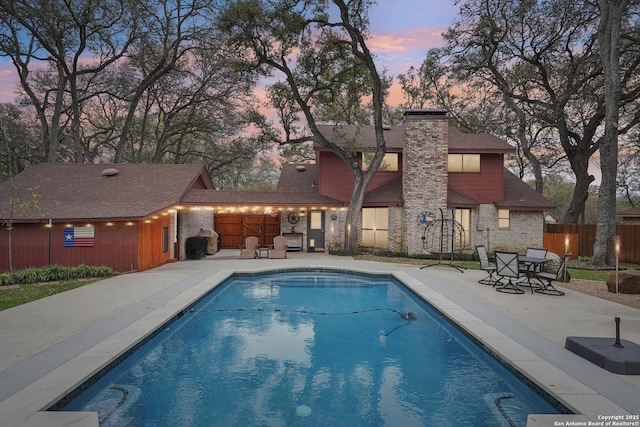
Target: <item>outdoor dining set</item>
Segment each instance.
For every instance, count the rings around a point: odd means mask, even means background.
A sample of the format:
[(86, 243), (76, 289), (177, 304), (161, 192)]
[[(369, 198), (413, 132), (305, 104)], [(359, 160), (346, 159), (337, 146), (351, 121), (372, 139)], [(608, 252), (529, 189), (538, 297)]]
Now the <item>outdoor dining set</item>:
[(476, 249), (480, 262), (480, 268), (489, 275), (479, 281), (479, 283), (493, 286), (498, 292), (514, 294), (525, 294), (524, 288), (530, 288), (532, 293), (536, 292), (542, 294), (560, 296), (565, 294), (553, 285), (554, 281), (566, 281), (567, 274), (566, 269), (567, 259), (572, 254), (567, 254), (562, 258), (559, 266), (556, 271), (549, 270), (548, 265), (554, 260), (546, 248), (527, 248), (525, 255), (521, 255), (517, 252), (495, 250), (495, 260), (490, 260), (484, 245), (476, 245)]

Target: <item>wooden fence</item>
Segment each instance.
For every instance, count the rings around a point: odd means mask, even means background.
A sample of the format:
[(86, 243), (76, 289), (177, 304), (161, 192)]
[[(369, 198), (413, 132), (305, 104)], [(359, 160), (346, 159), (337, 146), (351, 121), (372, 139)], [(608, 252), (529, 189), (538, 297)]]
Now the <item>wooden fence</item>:
[[(566, 237), (569, 236), (569, 252), (573, 254), (572, 259), (578, 256), (593, 257), (593, 246), (595, 242), (596, 232), (596, 224), (547, 224), (547, 233), (544, 233), (543, 240), (544, 247), (560, 255), (564, 254), (566, 250)], [(620, 224), (616, 226), (616, 235), (620, 236), (620, 246), (619, 261), (637, 264), (640, 264), (640, 225), (636, 224), (630, 225), (626, 224), (624, 225)]]

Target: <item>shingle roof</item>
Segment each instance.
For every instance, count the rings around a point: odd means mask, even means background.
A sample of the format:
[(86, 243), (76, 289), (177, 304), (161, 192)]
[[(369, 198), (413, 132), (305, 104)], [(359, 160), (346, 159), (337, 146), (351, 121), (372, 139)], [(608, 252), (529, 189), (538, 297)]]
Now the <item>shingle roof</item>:
[(618, 216), (629, 217), (640, 217), (640, 206), (636, 206), (619, 211), (615, 214)]
[(509, 153), (514, 152), (517, 150), (505, 141), (491, 134), (479, 134), (465, 133), (454, 127), (450, 126), (448, 130), (449, 136), (449, 153), (471, 153), (475, 154), (482, 153)]
[(300, 206), (317, 205), (342, 206), (345, 204), (335, 199), (321, 195), (316, 192), (287, 192), (275, 191), (271, 192), (247, 191), (213, 191), (201, 189), (194, 189), (187, 192), (182, 201), (182, 205), (197, 205), (252, 206), (258, 205), (263, 206)]
[(318, 189), (318, 166), (314, 164), (283, 164), (280, 178), (276, 191), (272, 192), (244, 191), (213, 191), (194, 189), (189, 191), (182, 200), (183, 204), (210, 205), (243, 206), (261, 205), (266, 206), (328, 205), (333, 206), (343, 206), (344, 202), (319, 194)]
[[(178, 204), (185, 193), (193, 186), (213, 189), (213, 185), (205, 168), (201, 165), (153, 164), (57, 164), (41, 163), (14, 177), (15, 193), (13, 198), (24, 202), (30, 200), (33, 194), (39, 195), (38, 209), (17, 210), (13, 215), (15, 220), (61, 219), (66, 220), (99, 219), (108, 220), (141, 218), (161, 211), (173, 205)], [(6, 201), (0, 207), (0, 216), (7, 219), (10, 215), (8, 202), (11, 198), (11, 184), (9, 180), (0, 184), (0, 200)], [(103, 171), (114, 168), (118, 172), (111, 176), (104, 176)]]
[(282, 192), (318, 193), (319, 168), (317, 164), (283, 164), (279, 180), (276, 191)]
[(365, 193), (363, 206), (383, 205), (391, 205), (400, 206), (404, 204), (402, 186), (402, 177), (399, 177), (383, 185)]
[[(449, 125), (448, 132), (450, 153), (506, 153), (515, 152), (515, 148), (506, 142), (494, 135), (488, 134), (481, 134), (463, 133), (457, 128)], [(375, 128), (371, 125), (366, 126), (346, 125), (337, 127), (333, 125), (317, 125), (320, 131), (328, 140), (357, 140), (358, 147), (370, 149), (376, 147), (375, 136)], [(386, 149), (389, 151), (401, 151), (403, 147), (404, 132), (405, 124), (393, 126), (384, 131)], [(319, 144), (314, 143), (314, 149), (323, 149)]]
[(449, 187), (447, 190), (447, 202), (449, 206), (453, 207), (464, 208), (468, 208), (477, 207), (480, 203), (474, 199), (459, 192)]
[(533, 188), (506, 169), (504, 171), (504, 200), (494, 204), (499, 208), (515, 210), (554, 210), (556, 206)]

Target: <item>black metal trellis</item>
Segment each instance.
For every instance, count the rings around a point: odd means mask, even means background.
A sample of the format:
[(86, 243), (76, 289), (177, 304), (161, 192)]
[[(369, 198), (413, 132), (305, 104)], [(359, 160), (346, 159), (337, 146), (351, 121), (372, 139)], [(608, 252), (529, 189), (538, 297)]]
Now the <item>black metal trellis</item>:
[[(455, 252), (463, 252), (465, 245), (465, 235), (464, 228), (461, 223), (455, 220), (454, 210), (450, 208), (451, 218), (445, 218), (444, 212), (442, 208), (438, 208), (440, 213), (440, 218), (426, 224), (422, 239), (423, 241), (423, 247), (426, 252), (439, 254), (439, 259), (437, 263), (427, 265), (420, 267), (421, 269), (439, 265), (443, 265), (451, 267), (463, 273), (465, 268), (454, 264), (454, 256)], [(448, 255), (448, 259), (444, 258)]]

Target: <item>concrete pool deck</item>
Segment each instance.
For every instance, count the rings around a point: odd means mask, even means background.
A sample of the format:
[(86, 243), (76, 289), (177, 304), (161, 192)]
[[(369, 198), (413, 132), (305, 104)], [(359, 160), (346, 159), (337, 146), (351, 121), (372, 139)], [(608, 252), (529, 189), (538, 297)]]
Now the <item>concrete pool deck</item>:
[(569, 420), (599, 421), (604, 423), (614, 418), (631, 423), (617, 425), (639, 425), (640, 401), (640, 376), (613, 374), (563, 348), (567, 336), (613, 337), (615, 333), (614, 317), (621, 317), (622, 338), (640, 344), (640, 310), (607, 301), (567, 289), (565, 296), (558, 297), (527, 293), (520, 295), (500, 294), (491, 287), (477, 284), (484, 272), (470, 269), (462, 273), (445, 266), (422, 269), (416, 266), (355, 260), (318, 253), (289, 253), (285, 260), (238, 260), (238, 251), (222, 251), (206, 260), (177, 262), (143, 272), (122, 275), (0, 312), (0, 426), (98, 426), (95, 413), (42, 412), (148, 333), (174, 316), (234, 272), (257, 271), (282, 267), (315, 267), (346, 268), (370, 272), (393, 273), (455, 321), (484, 342), (490, 349), (506, 358), (542, 388), (582, 415), (578, 416), (530, 416), (528, 426), (558, 425)]

